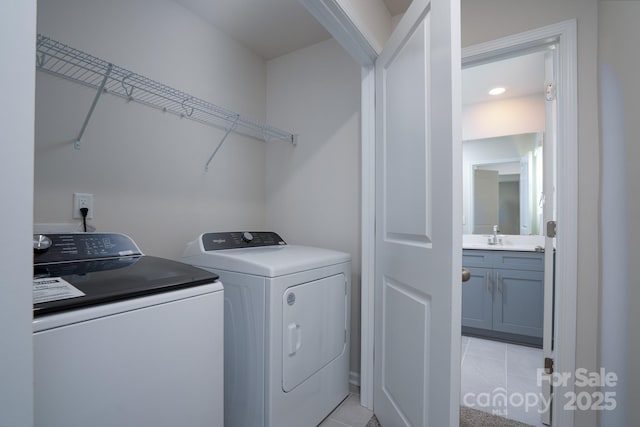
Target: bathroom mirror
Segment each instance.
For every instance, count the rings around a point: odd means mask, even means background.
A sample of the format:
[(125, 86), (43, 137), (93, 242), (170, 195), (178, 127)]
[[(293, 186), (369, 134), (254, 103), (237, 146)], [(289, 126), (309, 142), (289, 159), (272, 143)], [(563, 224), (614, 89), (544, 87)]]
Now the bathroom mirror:
[(463, 234), (492, 234), (494, 225), (498, 225), (500, 234), (515, 235), (542, 235), (542, 194), (543, 174), (542, 155), (543, 133), (526, 133), (499, 137), (463, 141)]

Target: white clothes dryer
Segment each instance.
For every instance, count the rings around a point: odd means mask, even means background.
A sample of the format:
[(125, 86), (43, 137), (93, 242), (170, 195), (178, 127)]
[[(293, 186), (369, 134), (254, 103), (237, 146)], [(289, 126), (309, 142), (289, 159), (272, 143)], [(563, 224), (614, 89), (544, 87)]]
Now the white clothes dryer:
[(224, 414), (226, 427), (287, 427), (316, 426), (348, 395), (349, 359), (350, 288), (351, 258), (349, 254), (325, 249), (287, 244), (274, 232), (224, 232), (203, 234), (186, 246), (182, 261), (216, 273), (225, 284), (224, 333)]

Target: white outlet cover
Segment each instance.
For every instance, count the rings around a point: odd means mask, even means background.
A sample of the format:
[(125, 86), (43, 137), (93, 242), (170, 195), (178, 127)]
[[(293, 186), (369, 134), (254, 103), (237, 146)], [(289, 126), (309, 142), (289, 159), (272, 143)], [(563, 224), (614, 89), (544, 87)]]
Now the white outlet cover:
[(73, 219), (82, 219), (82, 216), (80, 212), (80, 208), (85, 204), (88, 209), (87, 219), (93, 219), (93, 194), (87, 193), (73, 193)]

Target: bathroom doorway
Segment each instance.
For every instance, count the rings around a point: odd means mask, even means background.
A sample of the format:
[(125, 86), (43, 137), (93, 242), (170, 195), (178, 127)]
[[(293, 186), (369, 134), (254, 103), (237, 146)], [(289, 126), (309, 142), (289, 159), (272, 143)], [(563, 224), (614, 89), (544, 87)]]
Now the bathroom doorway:
[(463, 284), (461, 368), (461, 405), (536, 426), (550, 425), (550, 392), (542, 375), (545, 357), (553, 353), (552, 320), (555, 242), (545, 236), (547, 222), (555, 221), (558, 109), (557, 76), (559, 39), (552, 39), (545, 42), (490, 53), (478, 58), (463, 57), (462, 85), (463, 163), (463, 266), (471, 271), (471, 279)]

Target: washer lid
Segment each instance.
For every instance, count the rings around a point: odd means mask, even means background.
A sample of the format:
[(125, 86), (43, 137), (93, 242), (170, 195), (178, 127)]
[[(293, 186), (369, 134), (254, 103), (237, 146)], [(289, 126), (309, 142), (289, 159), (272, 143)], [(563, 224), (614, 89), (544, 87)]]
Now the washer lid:
[(75, 294), (61, 295), (61, 299), (49, 299), (33, 304), (34, 317), (46, 314), (76, 309), (166, 292), (211, 283), (219, 278), (216, 274), (176, 261), (150, 256), (129, 257), (38, 265), (34, 266), (34, 296), (36, 291), (36, 279), (44, 280), (60, 278), (79, 291)]
[(321, 248), (293, 245), (254, 247), (250, 248), (206, 251), (202, 245), (202, 240), (198, 239), (188, 245), (183, 256), (182, 260), (196, 266), (268, 277), (274, 277), (351, 261), (351, 256), (346, 253)]

